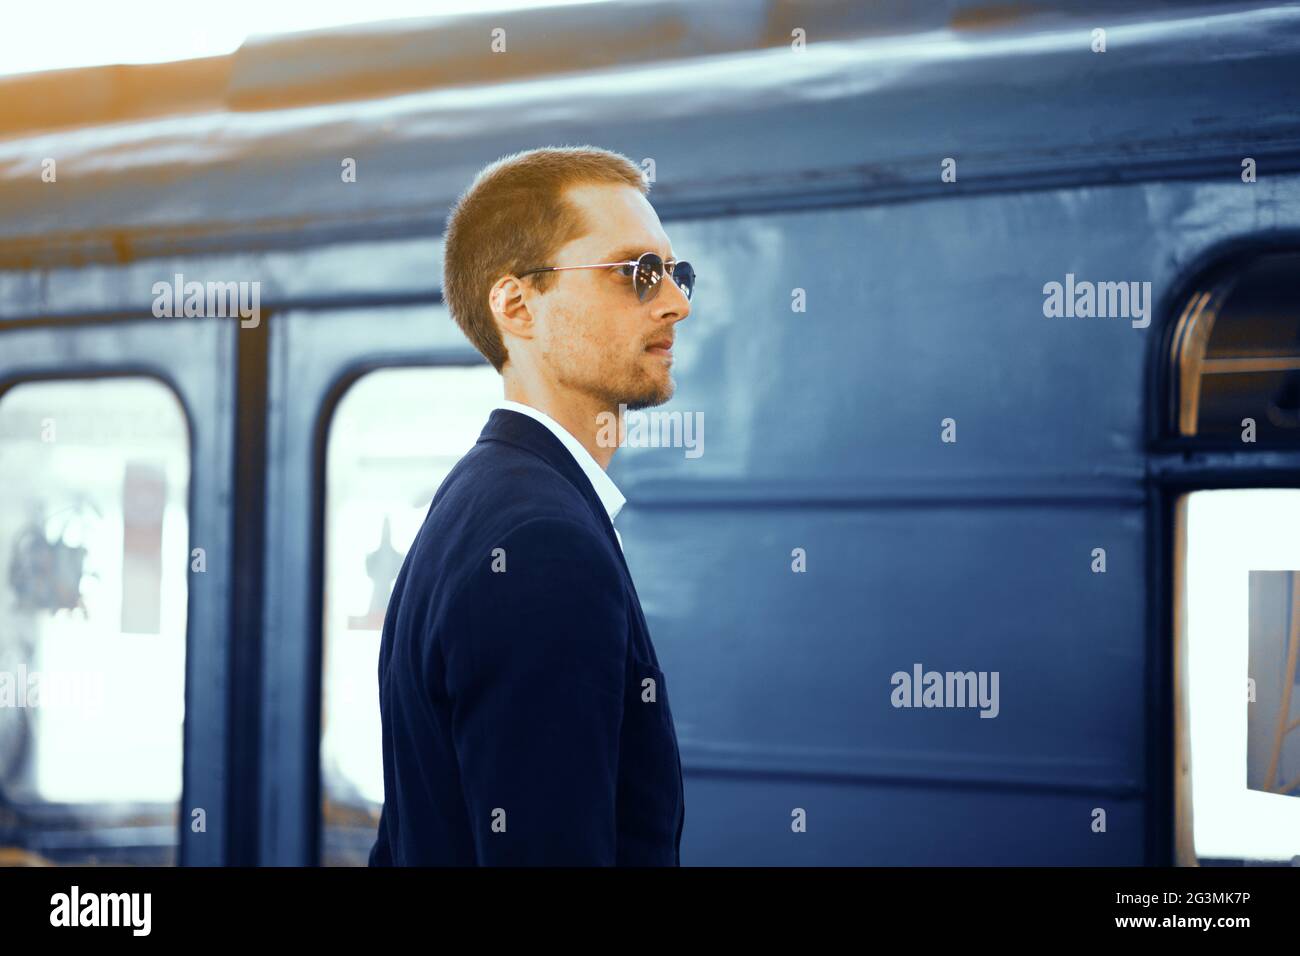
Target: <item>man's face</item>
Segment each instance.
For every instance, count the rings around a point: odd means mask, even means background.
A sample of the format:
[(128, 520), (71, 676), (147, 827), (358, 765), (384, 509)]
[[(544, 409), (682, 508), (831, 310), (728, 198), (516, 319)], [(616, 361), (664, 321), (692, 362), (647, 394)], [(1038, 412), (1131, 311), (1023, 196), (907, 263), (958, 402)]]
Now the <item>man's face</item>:
[[(537, 325), (535, 342), (541, 371), (556, 385), (588, 394), (610, 409), (624, 403), (631, 410), (663, 404), (671, 398), (676, 387), (671, 372), (675, 325), (690, 313), (689, 301), (670, 276), (663, 279), (655, 296), (642, 304), (636, 296), (631, 276), (612, 268), (571, 270), (552, 274), (552, 285), (545, 294), (532, 296), (530, 304)], [(639, 190), (625, 185), (586, 185), (569, 189), (565, 198), (581, 210), (589, 226), (588, 234), (561, 247), (548, 266), (584, 265), (637, 259), (642, 252), (653, 251), (666, 260), (676, 256), (652, 206)]]

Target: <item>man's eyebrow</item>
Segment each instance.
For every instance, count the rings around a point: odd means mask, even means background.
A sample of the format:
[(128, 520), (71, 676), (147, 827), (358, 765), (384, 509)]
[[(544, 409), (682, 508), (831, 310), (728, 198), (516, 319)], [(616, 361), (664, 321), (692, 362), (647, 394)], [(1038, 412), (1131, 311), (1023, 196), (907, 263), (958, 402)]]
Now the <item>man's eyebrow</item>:
[(635, 260), (642, 254), (647, 251), (655, 251), (653, 246), (637, 245), (639, 246), (627, 246), (609, 254), (607, 258), (601, 261), (612, 262), (622, 262)]

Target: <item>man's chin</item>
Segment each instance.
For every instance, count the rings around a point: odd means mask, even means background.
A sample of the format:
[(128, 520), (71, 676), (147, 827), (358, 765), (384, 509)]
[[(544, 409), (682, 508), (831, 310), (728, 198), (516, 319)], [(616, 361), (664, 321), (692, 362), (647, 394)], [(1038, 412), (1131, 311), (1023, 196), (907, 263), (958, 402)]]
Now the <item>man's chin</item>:
[(631, 412), (664, 404), (671, 399), (675, 391), (675, 384), (670, 377), (664, 385), (655, 387), (630, 396), (625, 397), (618, 403), (624, 406)]

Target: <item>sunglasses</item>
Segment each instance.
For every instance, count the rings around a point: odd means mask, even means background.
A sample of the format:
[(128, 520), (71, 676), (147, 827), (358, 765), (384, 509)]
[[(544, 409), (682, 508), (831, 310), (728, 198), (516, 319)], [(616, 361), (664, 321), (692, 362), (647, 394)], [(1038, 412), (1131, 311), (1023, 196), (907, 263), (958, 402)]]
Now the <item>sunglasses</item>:
[(633, 286), (639, 301), (644, 302), (652, 300), (658, 294), (664, 275), (670, 275), (687, 299), (691, 298), (695, 281), (695, 271), (688, 261), (670, 260), (666, 263), (662, 257), (652, 252), (645, 252), (638, 259), (619, 262), (533, 269), (519, 274), (520, 278), (537, 273), (551, 271), (563, 271), (572, 269), (619, 268), (619, 275), (633, 279)]

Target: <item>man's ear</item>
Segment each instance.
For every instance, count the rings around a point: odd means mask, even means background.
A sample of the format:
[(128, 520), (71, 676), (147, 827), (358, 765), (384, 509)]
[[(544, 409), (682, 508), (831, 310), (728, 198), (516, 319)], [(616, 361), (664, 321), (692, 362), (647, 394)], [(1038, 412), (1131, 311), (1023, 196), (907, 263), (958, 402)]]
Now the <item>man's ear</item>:
[(531, 339), (534, 335), (534, 319), (526, 301), (526, 289), (521, 280), (513, 276), (504, 276), (492, 286), (489, 292), (489, 307), (504, 341), (509, 336), (526, 339)]

